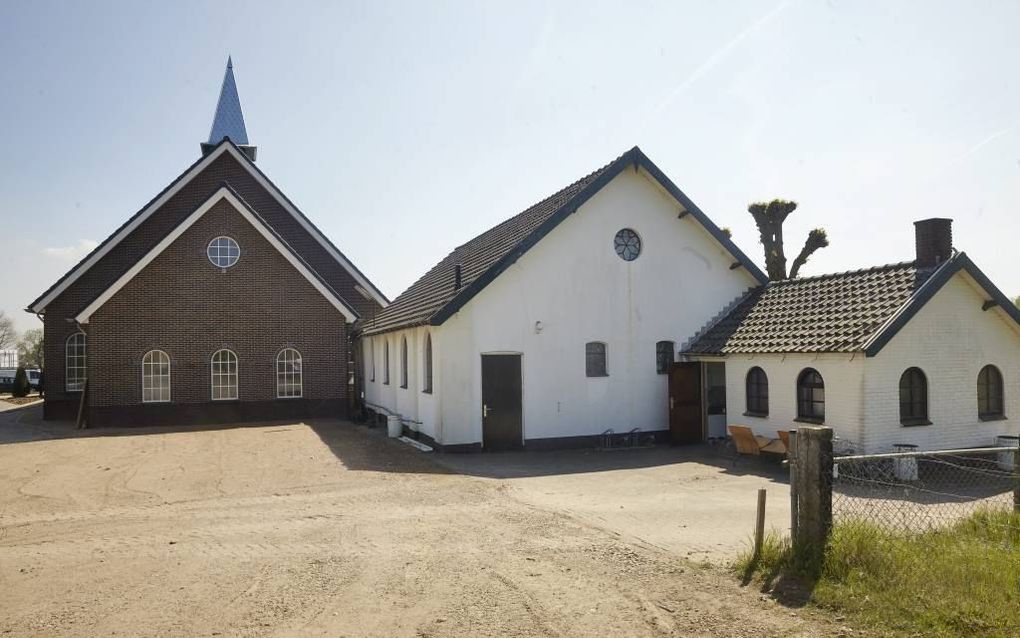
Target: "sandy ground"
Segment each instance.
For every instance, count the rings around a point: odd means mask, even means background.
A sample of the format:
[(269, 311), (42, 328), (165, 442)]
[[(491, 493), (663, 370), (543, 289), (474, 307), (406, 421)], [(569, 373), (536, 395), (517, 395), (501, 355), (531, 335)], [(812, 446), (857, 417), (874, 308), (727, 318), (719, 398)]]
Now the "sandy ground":
[(89, 431), (82, 437), (65, 425), (41, 424), (35, 407), (0, 414), (0, 635), (281, 636), (746, 636), (835, 635), (841, 628), (822, 617), (780, 607), (718, 569), (698, 566), (674, 552), (589, 523), (581, 517), (517, 497), (510, 482), (455, 474), (426, 456), (365, 428), (335, 421), (195, 431), (145, 430)]
[(728, 565), (738, 553), (750, 547), (756, 516), (758, 488), (767, 490), (766, 527), (787, 534), (791, 523), (788, 473), (776, 459), (735, 458), (728, 449), (711, 446), (661, 447), (646, 449), (604, 451), (590, 450), (474, 455), (437, 455), (436, 460), (446, 467), (465, 474), (488, 477), (506, 484), (514, 498), (544, 509), (556, 511), (628, 538), (698, 561), (710, 561), (718, 565)]

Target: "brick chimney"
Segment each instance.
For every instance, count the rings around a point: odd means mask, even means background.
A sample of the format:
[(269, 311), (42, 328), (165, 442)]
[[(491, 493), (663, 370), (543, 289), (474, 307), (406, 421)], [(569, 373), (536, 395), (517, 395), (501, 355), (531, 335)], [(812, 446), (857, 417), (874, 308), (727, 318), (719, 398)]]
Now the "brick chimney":
[(952, 220), (947, 218), (930, 218), (914, 222), (915, 228), (916, 265), (921, 268), (935, 267), (949, 259), (952, 254)]

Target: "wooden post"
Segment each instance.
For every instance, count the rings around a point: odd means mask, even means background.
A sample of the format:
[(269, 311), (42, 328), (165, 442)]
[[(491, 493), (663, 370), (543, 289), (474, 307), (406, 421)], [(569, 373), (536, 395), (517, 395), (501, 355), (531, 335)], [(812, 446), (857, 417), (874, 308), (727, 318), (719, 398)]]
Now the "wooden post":
[(791, 521), (790, 530), (791, 542), (796, 542), (796, 532), (798, 525), (798, 506), (797, 483), (797, 464), (796, 460), (797, 440), (797, 430), (789, 430), (789, 437), (790, 447), (788, 451), (789, 476), (790, 482), (791, 512)]
[(76, 423), (77, 429), (83, 429), (86, 427), (87, 419), (85, 414), (86, 398), (88, 387), (88, 380), (86, 379), (82, 389)]
[(1020, 514), (1020, 442), (1018, 442), (1018, 446), (1014, 454), (1013, 470), (1014, 480), (1014, 492), (1013, 496), (1014, 506), (1014, 511)]
[(797, 436), (797, 463), (796, 486), (798, 498), (798, 518), (795, 536), (795, 549), (801, 557), (820, 559), (832, 525), (832, 469), (833, 461), (832, 444), (833, 432), (831, 428), (821, 427), (800, 427)]
[(757, 512), (757, 516), (755, 532), (754, 557), (759, 558), (762, 550), (765, 522), (765, 514), (766, 498), (767, 492), (765, 488), (758, 489)]

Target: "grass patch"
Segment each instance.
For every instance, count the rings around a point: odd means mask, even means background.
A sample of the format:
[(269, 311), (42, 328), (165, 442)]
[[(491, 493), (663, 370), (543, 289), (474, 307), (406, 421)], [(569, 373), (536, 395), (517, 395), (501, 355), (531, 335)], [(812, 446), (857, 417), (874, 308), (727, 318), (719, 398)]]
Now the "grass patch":
[(846, 523), (835, 526), (822, 564), (801, 564), (793, 554), (788, 539), (773, 535), (766, 536), (761, 557), (755, 561), (749, 553), (740, 557), (734, 566), (747, 582), (755, 580), (778, 599), (789, 604), (810, 604), (846, 615), (849, 620), (898, 635), (1020, 637), (1020, 514), (1012, 512), (980, 512), (946, 529), (910, 536), (890, 533), (868, 523)]

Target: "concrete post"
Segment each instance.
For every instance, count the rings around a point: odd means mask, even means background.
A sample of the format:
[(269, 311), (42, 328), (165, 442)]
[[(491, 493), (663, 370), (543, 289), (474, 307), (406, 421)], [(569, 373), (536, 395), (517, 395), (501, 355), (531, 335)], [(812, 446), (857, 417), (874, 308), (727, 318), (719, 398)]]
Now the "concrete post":
[(793, 539), (795, 550), (802, 558), (821, 558), (832, 524), (832, 481), (833, 453), (832, 446), (833, 432), (831, 428), (806, 426), (798, 428), (796, 439), (796, 464), (797, 524)]

